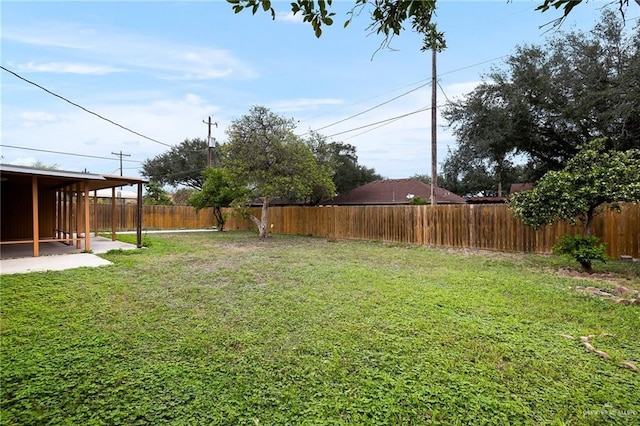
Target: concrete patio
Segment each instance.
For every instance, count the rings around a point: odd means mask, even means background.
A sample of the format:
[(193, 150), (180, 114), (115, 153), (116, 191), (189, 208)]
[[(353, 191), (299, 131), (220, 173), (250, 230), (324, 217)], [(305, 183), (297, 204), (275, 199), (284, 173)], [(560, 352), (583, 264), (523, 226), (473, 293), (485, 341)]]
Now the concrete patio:
[(93, 267), (109, 265), (110, 262), (96, 255), (118, 249), (126, 250), (137, 249), (136, 245), (117, 241), (97, 236), (99, 237), (91, 237), (91, 253), (82, 253), (82, 249), (78, 249), (73, 245), (68, 245), (58, 242), (40, 243), (40, 257), (32, 257), (33, 244), (23, 244), (3, 245), (0, 249), (0, 275), (34, 272), (38, 271), (61, 270), (83, 267)]

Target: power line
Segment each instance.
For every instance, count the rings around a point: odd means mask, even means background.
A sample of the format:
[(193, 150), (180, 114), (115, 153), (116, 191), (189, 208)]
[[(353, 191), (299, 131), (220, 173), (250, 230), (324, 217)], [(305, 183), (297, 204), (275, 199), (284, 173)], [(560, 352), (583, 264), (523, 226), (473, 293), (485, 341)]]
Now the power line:
[[(34, 148), (22, 147), (10, 145), (0, 144), (0, 147), (19, 149), (23, 150), (50, 153), (64, 155), (75, 156), (80, 157), (100, 159), (111, 160), (116, 160), (111, 157), (107, 157), (97, 156), (85, 154), (80, 154), (49, 150), (39, 149)], [(143, 161), (137, 160), (123, 160), (121, 161), (128, 162), (143, 163)]]
[[(439, 81), (438, 80), (437, 85), (441, 90), (444, 96), (447, 101), (447, 103), (451, 103), (451, 102)], [(439, 107), (439, 105), (436, 106)]]
[[(366, 113), (371, 111), (391, 102), (418, 90), (431, 84), (430, 81), (403, 93), (363, 111), (316, 129), (314, 130), (317, 131), (328, 128)], [(455, 69), (445, 72), (439, 74), (440, 76), (450, 74), (471, 68), (484, 64), (494, 62), (509, 56), (510, 55), (501, 55), (501, 56), (479, 62)], [(411, 84), (404, 86), (405, 87), (423, 82), (431, 79), (423, 79)], [(307, 132), (300, 136), (304, 136), (311, 132)], [(358, 102), (351, 105), (354, 105), (360, 102)]]
[(353, 135), (343, 139), (343, 141), (346, 140), (352, 139), (354, 138), (370, 132), (378, 129), (385, 126), (393, 123), (399, 120), (404, 117), (400, 117), (391, 121), (383, 123), (377, 126), (359, 133), (355, 135)]
[(168, 144), (144, 135), (109, 119), (84, 107), (62, 96), (57, 94), (34, 82), (27, 79), (12, 71), (8, 69), (3, 66), (0, 66), (1, 69), (28, 83), (33, 85), (54, 96), (95, 116), (127, 131), (143, 138), (151, 141), (168, 147), (172, 147), (172, 145)]
[(394, 121), (411, 115), (426, 111), (432, 107), (426, 107), (415, 111), (398, 116), (383, 120), (372, 123), (348, 130), (340, 132), (327, 136), (328, 138), (336, 136), (358, 130), (377, 125), (383, 123)]
[[(363, 134), (373, 131), (385, 126), (393, 123), (409, 115), (410, 115), (431, 109), (431, 106), (418, 110), (414, 111), (414, 112), (395, 117), (390, 119), (381, 121), (363, 126), (359, 128), (348, 130), (341, 133), (347, 133), (353, 131), (358, 130), (363, 127), (369, 127), (378, 124), (380, 124), (371, 129), (366, 130), (355, 135), (353, 135), (343, 139), (343, 140), (347, 140), (352, 139)], [(435, 108), (441, 108), (447, 104), (438, 104)], [(334, 134), (330, 136), (335, 136)]]
[(439, 73), (439, 76), (446, 75), (461, 71), (481, 65), (488, 63), (494, 62), (496, 61), (504, 58), (510, 56), (510, 54), (506, 54), (501, 56), (490, 59), (476, 63), (466, 66), (452, 70), (441, 73)]
[(356, 117), (371, 111), (382, 106), (400, 98), (406, 95), (416, 91), (423, 87), (427, 86), (431, 83), (425, 83), (415, 88), (405, 92), (397, 96), (361, 112), (335, 122), (325, 126), (315, 129), (317, 131), (325, 129), (349, 120)]

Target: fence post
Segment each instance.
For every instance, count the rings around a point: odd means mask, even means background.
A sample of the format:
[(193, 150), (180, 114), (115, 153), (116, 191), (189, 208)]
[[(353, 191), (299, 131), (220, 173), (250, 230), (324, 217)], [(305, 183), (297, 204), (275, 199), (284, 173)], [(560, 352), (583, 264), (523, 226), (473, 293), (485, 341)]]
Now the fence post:
[(476, 248), (476, 240), (475, 219), (475, 210), (474, 205), (470, 205), (469, 208), (469, 244), (470, 248)]

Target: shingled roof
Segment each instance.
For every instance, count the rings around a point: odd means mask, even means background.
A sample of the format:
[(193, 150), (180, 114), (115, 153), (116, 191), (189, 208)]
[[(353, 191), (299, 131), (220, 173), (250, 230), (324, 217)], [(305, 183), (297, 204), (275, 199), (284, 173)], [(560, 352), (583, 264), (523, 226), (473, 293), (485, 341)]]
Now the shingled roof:
[(512, 194), (518, 192), (529, 190), (534, 188), (536, 186), (532, 183), (512, 183), (510, 187), (509, 193)]
[[(325, 204), (338, 205), (389, 205), (408, 204), (414, 196), (418, 196), (430, 202), (431, 192), (431, 185), (427, 184), (415, 179), (390, 179), (386, 180), (378, 180), (356, 188), (344, 194), (337, 196)], [(465, 204), (465, 199), (442, 188), (436, 187), (435, 195), (437, 204)]]

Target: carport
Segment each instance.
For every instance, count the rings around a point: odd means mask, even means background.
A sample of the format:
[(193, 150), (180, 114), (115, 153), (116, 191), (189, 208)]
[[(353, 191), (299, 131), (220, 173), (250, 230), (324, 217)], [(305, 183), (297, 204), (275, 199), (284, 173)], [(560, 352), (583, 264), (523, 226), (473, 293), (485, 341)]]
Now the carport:
[[(137, 185), (137, 246), (142, 248), (142, 186), (145, 181), (140, 178), (73, 172), (69, 171), (36, 169), (28, 167), (0, 164), (0, 204), (1, 208), (0, 241), (2, 247), (13, 244), (31, 244), (33, 257), (40, 256), (40, 243), (61, 243), (69, 245), (75, 245), (77, 249), (91, 250), (91, 241), (90, 237), (91, 223), (90, 205), (92, 191), (96, 202), (95, 192), (100, 189), (112, 188), (111, 205), (115, 213), (116, 187), (131, 185)], [(115, 221), (112, 221), (112, 240), (115, 240)]]

